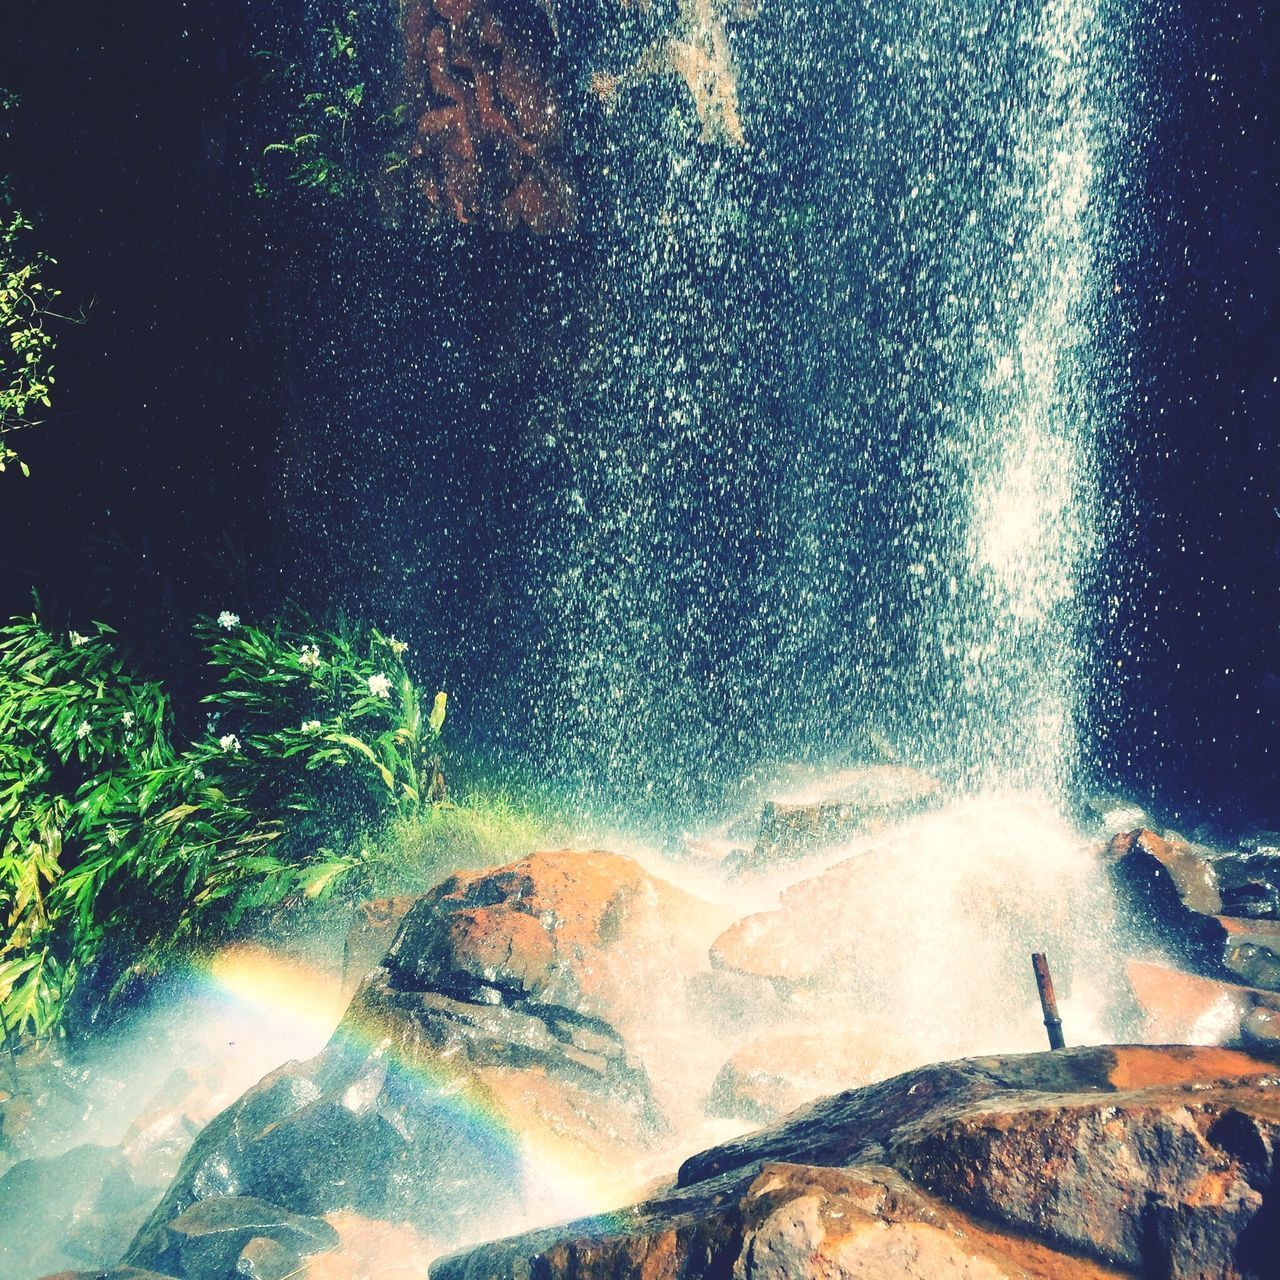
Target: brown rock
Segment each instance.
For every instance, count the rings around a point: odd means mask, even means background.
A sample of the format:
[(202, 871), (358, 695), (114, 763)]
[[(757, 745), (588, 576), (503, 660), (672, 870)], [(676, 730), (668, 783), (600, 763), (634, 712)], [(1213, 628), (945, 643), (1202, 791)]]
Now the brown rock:
[(1146, 1020), (1146, 1034), (1152, 1041), (1197, 1044), (1214, 1043), (1227, 1044), (1239, 1041), (1243, 1025), (1251, 1012), (1260, 1006), (1280, 1009), (1280, 994), (1232, 984), (1143, 961), (1131, 961), (1125, 966), (1128, 979)]
[(801, 857), (880, 829), (917, 811), (940, 792), (940, 784), (928, 775), (906, 766), (880, 765), (834, 772), (807, 786), (766, 801), (761, 819), (759, 836), (750, 855), (743, 860), (743, 870), (764, 869), (779, 860)]
[(1215, 921), (1220, 931), (1221, 961), (1226, 970), (1253, 986), (1280, 992), (1280, 921), (1230, 918), (1225, 916), (1216, 916)]
[[(578, 1170), (593, 1185), (624, 1178), (672, 1131), (671, 1116), (702, 1047), (683, 1047), (680, 1014), (686, 975), (710, 971), (705, 949), (724, 914), (646, 873), (636, 862), (607, 853), (538, 853), (501, 869), (456, 875), (414, 903), (382, 965), (368, 974), (329, 1046), (311, 1062), (286, 1064), (213, 1120), (196, 1141), (164, 1199), (135, 1241), (128, 1260), (152, 1265), (165, 1246), (170, 1224), (197, 1201), (238, 1196), (262, 1196), (298, 1214), (320, 1215), (341, 1211), (406, 1223), (437, 1239), (454, 1240), (474, 1226), (478, 1212), (512, 1215), (526, 1196), (526, 1167), (549, 1159)], [(662, 1070), (663, 1090), (655, 1089), (649, 1067)], [(705, 1070), (708, 1085), (722, 1054)]]
[(858, 1276), (921, 1280), (949, 1277), (1099, 1277), (1125, 1274), (1229, 1280), (1273, 1275), (1278, 1232), (1273, 1171), (1280, 1152), (1280, 1081), (1272, 1067), (1242, 1054), (1218, 1049), (1137, 1048), (1079, 1050), (943, 1064), (817, 1103), (770, 1130), (704, 1153), (684, 1164), (675, 1190), (622, 1213), (487, 1245), (434, 1264), (432, 1280), (513, 1280), (530, 1274), (553, 1280), (674, 1280), (715, 1274), (742, 1280), (818, 1280)]
[(708, 1107), (712, 1114), (734, 1117), (753, 1123), (768, 1123), (814, 1099), (885, 1079), (920, 1061), (922, 1052), (888, 1024), (868, 1022), (860, 1026), (833, 1027), (822, 1031), (799, 1032), (782, 1028), (763, 1034), (734, 1052), (716, 1077)]
[(842, 1170), (768, 1162), (747, 1186), (726, 1197), (677, 1196), (613, 1216), (601, 1233), (557, 1241), (554, 1231), (480, 1248), (432, 1265), (431, 1280), (511, 1280), (531, 1274), (554, 1280), (671, 1280), (720, 1275), (750, 1280), (832, 1280), (843, 1276), (908, 1280), (1109, 1280), (1121, 1274), (1091, 1262), (1064, 1257), (1037, 1243), (998, 1234), (915, 1188), (892, 1169), (874, 1166)]
[(810, 994), (901, 1026), (927, 1026), (932, 1053), (966, 1054), (1002, 1046), (1032, 1049), (1043, 1043), (1027, 955), (1032, 948), (1049, 951), (1061, 999), (1070, 997), (1074, 971), (1085, 967), (1092, 980), (1113, 968), (1104, 948), (1109, 897), (1104, 873), (1083, 843), (1049, 826), (1033, 806), (1010, 804), (1003, 808), (925, 817), (891, 839), (881, 840), (783, 891), (777, 907), (740, 918), (714, 941), (710, 957), (715, 968), (771, 982), (788, 999)]
[(1201, 944), (1206, 918), (1222, 912), (1222, 901), (1212, 863), (1185, 842), (1167, 840), (1145, 828), (1115, 835), (1106, 849), (1114, 881), (1130, 906), (1134, 923), (1141, 933), (1159, 935), (1170, 930), (1185, 935), (1192, 948)]
[(1266, 1007), (1256, 1007), (1246, 1015), (1241, 1025), (1240, 1037), (1243, 1044), (1258, 1053), (1273, 1057), (1280, 1056), (1280, 1010)]
[(602, 851), (538, 853), (497, 871), (463, 872), (449, 879), (414, 905), (385, 961), (396, 984), (455, 995), (463, 999), (561, 1007), (621, 1028), (647, 1010), (654, 982), (665, 972), (669, 985), (706, 968), (706, 947), (724, 922), (726, 913), (650, 875), (633, 860)]
[(338, 1233), (340, 1242), (335, 1250), (309, 1258), (304, 1280), (423, 1280), (431, 1257), (438, 1251), (432, 1242), (409, 1226), (366, 1218), (345, 1211), (329, 1215), (328, 1220)]

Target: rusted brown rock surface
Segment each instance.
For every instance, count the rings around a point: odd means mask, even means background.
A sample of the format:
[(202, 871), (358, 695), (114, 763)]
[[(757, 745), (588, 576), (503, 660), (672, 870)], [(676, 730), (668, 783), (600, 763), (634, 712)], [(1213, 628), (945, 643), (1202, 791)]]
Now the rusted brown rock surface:
[(706, 949), (726, 913), (649, 874), (634, 860), (603, 851), (542, 852), (496, 871), (464, 872), (450, 878), (419, 901), (407, 916), (384, 964), (397, 987), (446, 993), (467, 1001), (562, 1008), (621, 1027), (652, 1004), (653, 984), (665, 971), (672, 983), (707, 968)]
[(534, 4), (522, 12), (491, 5), (487, 0), (404, 0), (402, 8), (405, 102), (414, 128), (407, 159), (413, 183), (429, 211), (440, 217), (506, 229), (523, 227), (537, 233), (566, 230), (574, 222), (573, 199), (565, 168), (560, 97), (554, 85), (556, 34), (547, 12)]
[(1274, 1276), (1280, 1230), (1275, 1171), (1280, 1155), (1280, 1080), (1273, 1065), (1223, 1049), (1122, 1047), (971, 1060), (930, 1067), (814, 1104), (769, 1130), (703, 1153), (682, 1165), (675, 1189), (632, 1210), (488, 1245), (434, 1264), (432, 1280), (511, 1280), (532, 1274), (551, 1280), (667, 1280), (716, 1275), (751, 1280), (861, 1276), (916, 1280), (953, 1276), (1214, 1278), (1262, 1280)]

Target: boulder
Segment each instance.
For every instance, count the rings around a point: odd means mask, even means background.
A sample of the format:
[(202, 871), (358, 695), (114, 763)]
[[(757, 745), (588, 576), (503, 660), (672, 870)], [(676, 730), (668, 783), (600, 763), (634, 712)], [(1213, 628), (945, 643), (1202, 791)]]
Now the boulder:
[(619, 1027), (650, 1012), (656, 959), (676, 981), (706, 968), (705, 952), (722, 912), (651, 875), (633, 860), (604, 852), (565, 851), (536, 854), (501, 870), (458, 873), (420, 900), (409, 912), (384, 964), (396, 985), (434, 991), (470, 1002), (560, 1008)]
[(146, 1216), (150, 1197), (132, 1182), (127, 1165), (117, 1148), (84, 1144), (56, 1156), (27, 1159), (14, 1164), (0, 1179), (0, 1225), (34, 1221), (37, 1214), (41, 1230), (12, 1231), (0, 1228), (0, 1276), (27, 1276), (74, 1267), (104, 1266), (115, 1261)]
[(347, 990), (355, 989), (368, 972), (378, 966), (395, 937), (403, 920), (420, 895), (399, 895), (362, 902), (358, 907), (355, 920), (345, 938), (343, 957), (343, 980)]
[(708, 1105), (710, 1113), (756, 1123), (768, 1123), (814, 1099), (887, 1078), (922, 1060), (920, 1049), (887, 1023), (868, 1023), (848, 1026), (833, 1025), (821, 1030), (796, 1030), (784, 1026), (762, 1034), (735, 1051), (718, 1073)]
[(1005, 1277), (1077, 1278), (1111, 1276), (1257, 1278), (1273, 1275), (1280, 1228), (1274, 1173), (1280, 1154), (1280, 1081), (1272, 1065), (1222, 1049), (1120, 1047), (973, 1060), (934, 1066), (816, 1103), (770, 1129), (701, 1154), (682, 1165), (675, 1188), (631, 1210), (485, 1245), (433, 1264), (432, 1280), (513, 1280), (533, 1274), (548, 1280), (665, 1280), (718, 1274), (740, 1280), (823, 1280), (835, 1276), (892, 1276), (896, 1280)]
[(1216, 955), (1227, 972), (1251, 985), (1280, 992), (1280, 921), (1243, 919), (1217, 915), (1214, 919), (1216, 930), (1211, 933)]
[(750, 853), (739, 860), (738, 870), (763, 870), (782, 860), (798, 858), (879, 830), (922, 810), (942, 790), (937, 780), (913, 768), (899, 765), (877, 765), (837, 771), (765, 802), (756, 841)]
[(1259, 842), (1252, 849), (1214, 855), (1213, 862), (1225, 913), (1231, 916), (1273, 920), (1280, 919), (1280, 850)]
[(328, 1220), (338, 1233), (340, 1242), (335, 1250), (308, 1258), (305, 1280), (422, 1280), (427, 1275), (429, 1260), (438, 1250), (431, 1241), (406, 1225), (371, 1219), (345, 1210), (328, 1215)]
[[(1039, 1048), (1044, 1038), (1028, 956), (1032, 950), (1048, 952), (1061, 997), (1069, 996), (1078, 972), (1100, 987), (1117, 968), (1106, 949), (1110, 902), (1104, 873), (1086, 844), (1028, 803), (1012, 801), (1002, 805), (970, 806), (928, 816), (782, 891), (777, 907), (736, 920), (712, 945), (711, 960), (716, 969), (768, 982), (787, 1002), (822, 996), (824, 1020), (843, 1026), (846, 1008), (898, 1027), (920, 1028), (934, 1055)], [(1091, 1026), (1089, 1035), (1106, 1038)]]
[(248, 1248), (248, 1265), (266, 1273), (287, 1255), (293, 1257), (295, 1275), (300, 1257), (330, 1249), (338, 1243), (337, 1232), (322, 1219), (299, 1216), (253, 1196), (222, 1196), (199, 1200), (165, 1225), (146, 1247), (134, 1247), (126, 1260), (131, 1264), (169, 1273), (186, 1280), (227, 1280), (234, 1273), (255, 1276), (238, 1265)]
[(179, 1278), (150, 1271), (122, 1265), (104, 1270), (100, 1269), (89, 1271), (65, 1271), (44, 1277), (43, 1280), (179, 1280)]
[(195, 1204), (219, 1197), (259, 1197), (301, 1216), (350, 1211), (370, 1219), (408, 1223), (431, 1236), (451, 1241), (489, 1217), (508, 1219), (528, 1200), (539, 1161), (553, 1156), (601, 1184), (630, 1177), (637, 1153), (650, 1152), (671, 1133), (671, 1115), (649, 1069), (656, 1064), (672, 1097), (684, 1086), (691, 1054), (675, 1056), (686, 975), (710, 972), (705, 947), (724, 919), (714, 908), (651, 876), (634, 861), (611, 854), (560, 852), (533, 855), (504, 868), (456, 875), (413, 903), (382, 963), (368, 973), (329, 1045), (309, 1063), (290, 1063), (271, 1074), (207, 1125), (126, 1259), (147, 1266), (164, 1254), (175, 1222)]
[[(1272, 1042), (1268, 1034), (1269, 1018), (1250, 1019), (1255, 1011), (1280, 1012), (1280, 994), (1203, 977), (1146, 961), (1129, 961), (1125, 972), (1144, 1016), (1146, 1036), (1153, 1042), (1232, 1045), (1244, 1043), (1255, 1049)], [(1254, 1029), (1246, 1035), (1245, 1024)]]
[(1180, 957), (1194, 964), (1204, 962), (1213, 949), (1211, 917), (1221, 914), (1223, 905), (1214, 866), (1207, 854), (1180, 840), (1167, 840), (1149, 829), (1142, 828), (1115, 835), (1106, 849), (1111, 876), (1128, 914), (1130, 927), (1137, 936), (1158, 945), (1173, 945)]

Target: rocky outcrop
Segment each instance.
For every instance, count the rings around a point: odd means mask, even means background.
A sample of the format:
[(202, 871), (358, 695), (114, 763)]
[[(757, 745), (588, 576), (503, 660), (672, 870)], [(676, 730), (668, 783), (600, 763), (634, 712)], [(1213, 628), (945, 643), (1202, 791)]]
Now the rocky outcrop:
[(342, 970), (344, 986), (347, 990), (354, 991), (368, 972), (380, 964), (395, 937), (404, 918), (420, 896), (415, 894), (374, 899), (359, 904), (354, 921), (348, 931), (344, 942)]
[(126, 1257), (131, 1265), (155, 1267), (172, 1256), (173, 1234), (196, 1206), (252, 1196), (307, 1217), (342, 1211), (405, 1223), (446, 1242), (515, 1212), (532, 1197), (525, 1170), (547, 1150), (601, 1181), (630, 1177), (637, 1157), (665, 1138), (672, 1122), (645, 1046), (666, 1050), (688, 975), (710, 973), (706, 945), (724, 921), (717, 911), (616, 854), (563, 851), (533, 855), (504, 868), (455, 875), (412, 905), (382, 963), (367, 975), (329, 1046), (309, 1063), (291, 1063), (271, 1074), (208, 1125)]
[(1280, 991), (1280, 920), (1224, 914), (1224, 884), (1228, 899), (1240, 909), (1256, 898), (1261, 911), (1270, 911), (1270, 900), (1259, 892), (1264, 885), (1261, 862), (1250, 863), (1235, 855), (1220, 855), (1144, 828), (1120, 834), (1111, 839), (1107, 852), (1111, 873), (1125, 908), (1129, 926), (1138, 938), (1171, 953), (1183, 966), (1204, 976)]
[(1280, 1236), (1275, 1170), (1280, 1154), (1280, 1080), (1271, 1064), (1218, 1048), (1114, 1048), (964, 1061), (930, 1067), (815, 1104), (770, 1130), (704, 1153), (684, 1163), (673, 1190), (626, 1212), (487, 1245), (433, 1265), (432, 1280), (510, 1280), (528, 1275), (579, 1280), (663, 1280), (718, 1274), (744, 1280), (868, 1275), (937, 1280), (941, 1277), (1216, 1277), (1226, 1280), (1271, 1276)]
[(1280, 920), (1280, 845), (1273, 842), (1257, 841), (1237, 851), (1217, 854), (1212, 860), (1225, 912), (1228, 916)]
[(1223, 982), (1149, 962), (1132, 960), (1126, 967), (1127, 977), (1146, 1020), (1146, 1030), (1152, 1041), (1236, 1046), (1280, 1057), (1280, 993)]
[[(117, 1149), (98, 1145), (80, 1145), (56, 1156), (19, 1160), (0, 1177), (0, 1276), (31, 1276), (58, 1269), (99, 1265), (118, 1258), (146, 1216), (152, 1195), (132, 1180), (127, 1162)], [(36, 1212), (40, 1218), (40, 1230), (13, 1229), (22, 1224), (32, 1224)]]
[(736, 1050), (721, 1069), (714, 1083), (708, 1107), (712, 1113), (755, 1123), (771, 1122), (809, 1101), (862, 1084), (882, 1080), (920, 1061), (923, 1053), (900, 1030), (887, 1023), (863, 1022), (797, 1031), (784, 1026), (766, 1032)]
[(187, 1280), (220, 1280), (221, 1276), (298, 1275), (303, 1269), (301, 1260), (308, 1255), (331, 1250), (338, 1242), (337, 1232), (324, 1220), (296, 1215), (255, 1197), (227, 1196), (199, 1200), (165, 1226), (150, 1249), (132, 1251), (130, 1261)]
[(765, 801), (757, 840), (750, 854), (742, 859), (743, 870), (765, 869), (780, 860), (801, 857), (878, 830), (918, 812), (941, 793), (939, 783), (928, 775), (906, 766), (882, 765), (837, 771), (808, 786)]
[(539, 233), (566, 230), (574, 221), (573, 200), (564, 162), (561, 97), (554, 85), (557, 37), (553, 20), (535, 4), (520, 16), (482, 0), (405, 0), (402, 9), (405, 107), (413, 129), (406, 163), (413, 183), (429, 213), (461, 222), (506, 229), (521, 227)]
[(870, 841), (846, 857), (783, 891), (776, 907), (739, 918), (714, 941), (710, 956), (717, 969), (766, 984), (792, 1008), (803, 1006), (805, 1030), (836, 1031), (869, 1019), (917, 1031), (935, 1055), (1036, 1048), (1042, 1043), (1028, 958), (1032, 950), (1049, 950), (1062, 991), (1068, 991), (1078, 970), (1100, 987), (1117, 968), (1105, 953), (1110, 904), (1105, 877), (1088, 846), (1069, 832), (1046, 825), (1042, 811), (1012, 800), (1000, 808), (972, 806), (919, 818), (889, 837)]

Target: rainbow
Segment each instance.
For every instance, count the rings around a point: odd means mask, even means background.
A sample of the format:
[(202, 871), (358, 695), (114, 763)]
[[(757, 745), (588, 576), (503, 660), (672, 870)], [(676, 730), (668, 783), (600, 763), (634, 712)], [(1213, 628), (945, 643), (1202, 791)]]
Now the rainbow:
[(495, 1170), (520, 1170), (518, 1218), (475, 1224), (489, 1238), (573, 1218), (600, 1217), (602, 1229), (622, 1216), (614, 1211), (634, 1198), (644, 1173), (638, 1169), (622, 1169), (603, 1152), (591, 1149), (586, 1142), (535, 1124), (518, 1125), (489, 1090), (442, 1059), (415, 1053), (359, 1018), (344, 1018), (352, 993), (334, 973), (255, 944), (235, 944), (192, 961), (191, 976), (216, 1003), (211, 1016), (225, 1016), (228, 1007), (253, 1024), (269, 1029), (278, 1065), (292, 1058), (306, 1058), (336, 1044), (360, 1060), (376, 1055), (386, 1063), (388, 1075), (381, 1087), (401, 1096), (416, 1094), (425, 1108), (438, 1114), (440, 1125), (463, 1139), (463, 1149)]

